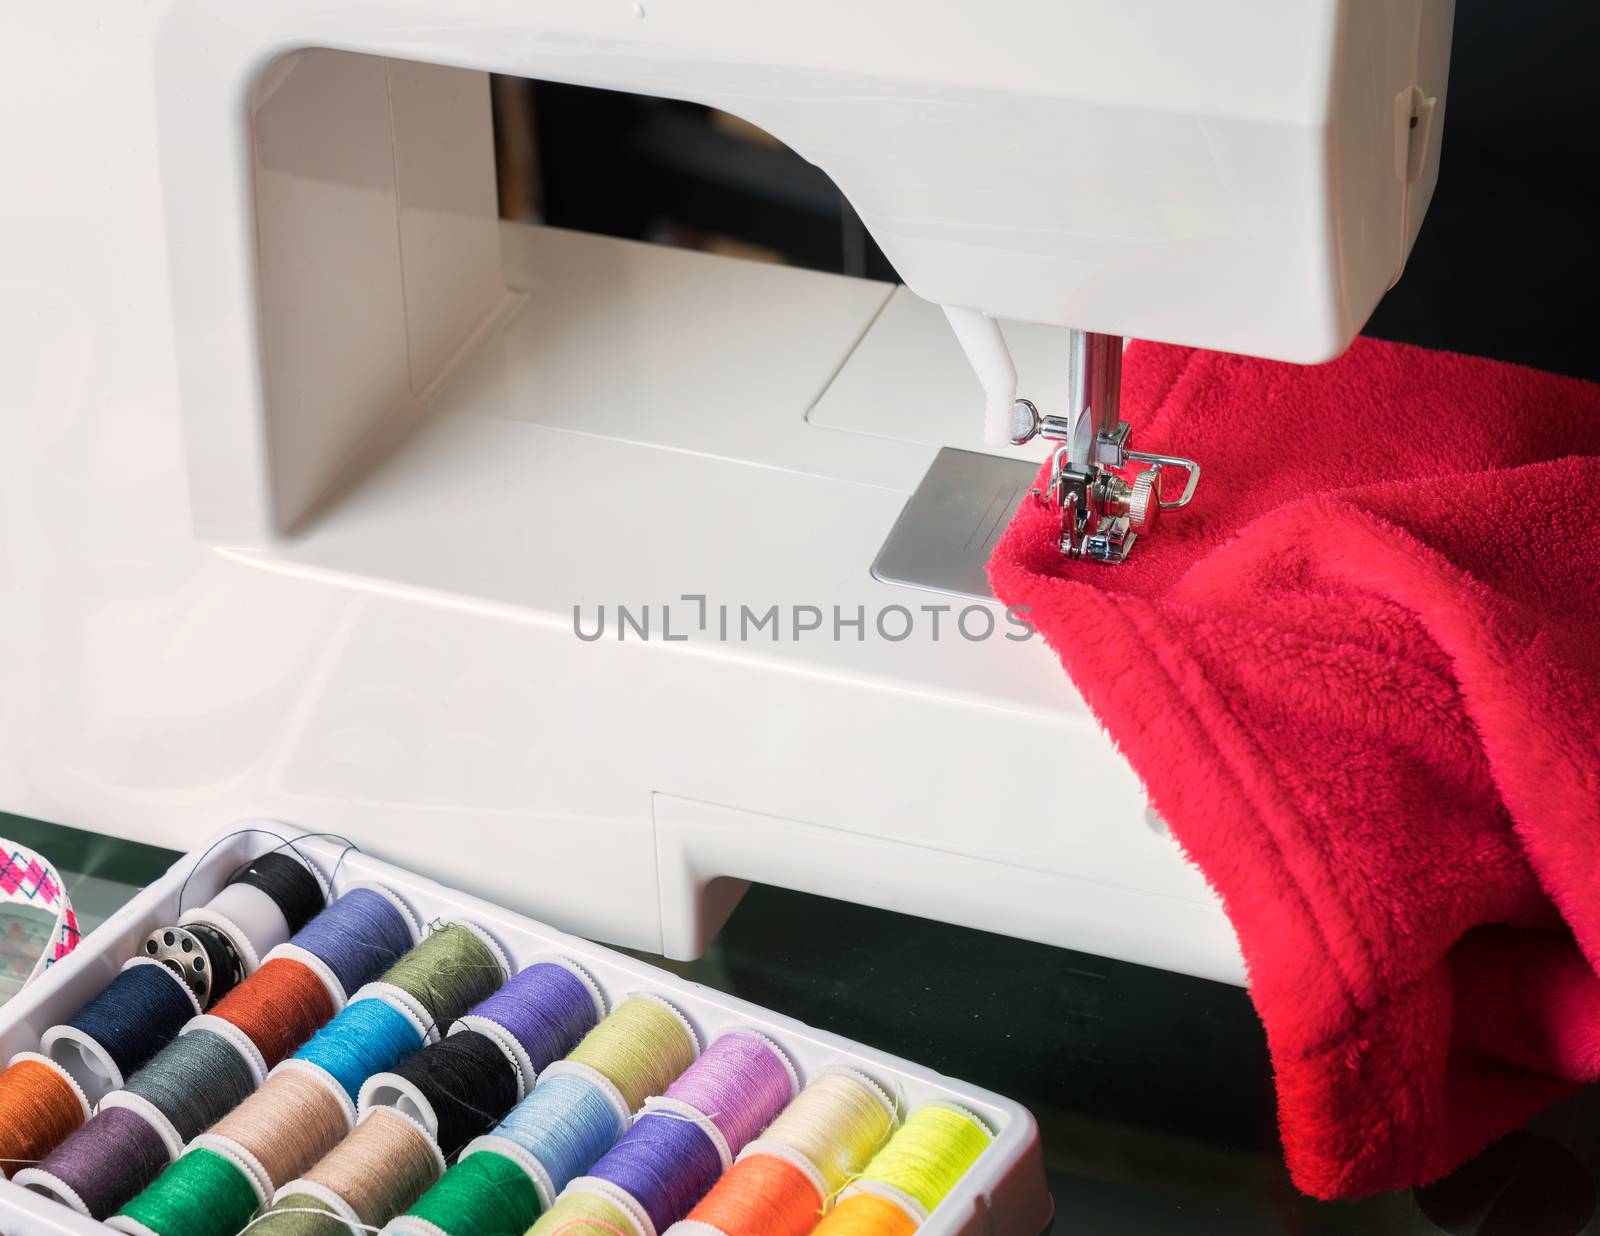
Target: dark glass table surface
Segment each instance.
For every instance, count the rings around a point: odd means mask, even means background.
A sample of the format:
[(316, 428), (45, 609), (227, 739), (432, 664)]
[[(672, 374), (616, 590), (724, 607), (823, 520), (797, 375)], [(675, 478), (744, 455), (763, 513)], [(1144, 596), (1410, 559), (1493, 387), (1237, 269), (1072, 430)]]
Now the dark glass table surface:
[[(1592, 1089), (1558, 1106), (1429, 1190), (1389, 1194), (1354, 1202), (1320, 1203), (1298, 1194), (1288, 1179), (1278, 1146), (1269, 1060), (1261, 1027), (1244, 992), (1231, 986), (775, 888), (755, 886), (704, 957), (688, 964), (636, 953), (681, 975), (1016, 1098), (1038, 1118), (1057, 1216), (1053, 1231), (1091, 1236), (1356, 1236), (1600, 1236), (1595, 1180), (1600, 1179), (1600, 1092)], [(169, 850), (0, 814), (0, 835), (37, 849), (58, 866), (87, 932), (179, 857)]]

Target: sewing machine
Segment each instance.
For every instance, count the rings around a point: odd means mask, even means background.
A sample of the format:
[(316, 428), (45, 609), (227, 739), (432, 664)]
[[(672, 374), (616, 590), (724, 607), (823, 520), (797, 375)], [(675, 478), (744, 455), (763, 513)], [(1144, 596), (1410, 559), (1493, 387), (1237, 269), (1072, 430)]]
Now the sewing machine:
[[(1226, 919), (1045, 647), (982, 597), (981, 563), (1042, 458), (1053, 457), (1065, 553), (1117, 562), (1193, 491), (1206, 462), (1140, 456), (1117, 412), (1118, 338), (1137, 336), (1313, 364), (1340, 353), (1401, 269), (1436, 182), (1452, 0), (1017, 0), (984, 4), (817, 0), (796, 10), (743, 0), (279, 0), (256, 3), (13, 5), (0, 20), (0, 236), (0, 809), (185, 849), (233, 817), (274, 817), (348, 835), (377, 854), (593, 937), (685, 957), (702, 950), (752, 879), (1237, 982), (1243, 973)], [(760, 125), (832, 175), (908, 284), (902, 287), (499, 221), (487, 75), (493, 72), (701, 101)]]

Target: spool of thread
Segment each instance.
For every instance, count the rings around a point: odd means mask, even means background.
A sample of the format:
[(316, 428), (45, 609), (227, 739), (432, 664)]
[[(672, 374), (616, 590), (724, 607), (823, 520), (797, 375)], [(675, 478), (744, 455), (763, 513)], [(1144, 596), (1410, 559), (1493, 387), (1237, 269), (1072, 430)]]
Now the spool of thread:
[(335, 1013), (335, 1002), (322, 978), (298, 959), (277, 956), (268, 958), (257, 972), (213, 1008), (212, 1015), (241, 1029), (262, 1054), (268, 1068), (275, 1066), (305, 1041)]
[(407, 1212), (384, 1228), (387, 1236), (522, 1236), (546, 1208), (536, 1186), (521, 1164), (506, 1156), (487, 1149), (462, 1156)]
[(256, 1089), (260, 1079), (232, 1041), (213, 1030), (198, 1026), (184, 1033), (130, 1080), (125, 1090), (147, 1101), (171, 1121), (180, 1142), (187, 1143), (224, 1116)]
[(331, 972), (346, 997), (393, 966), (417, 942), (415, 927), (392, 894), (375, 886), (356, 885), (332, 903), (293, 936), (289, 944), (316, 956)]
[(211, 1128), (202, 1141), (214, 1147), (218, 1141), (254, 1171), (268, 1195), (299, 1176), (341, 1142), (351, 1130), (355, 1114), (348, 1098), (321, 1074), (302, 1064), (289, 1064), (274, 1070), (262, 1087)]
[(736, 1031), (720, 1035), (695, 1062), (667, 1088), (666, 1098), (685, 1104), (710, 1119), (724, 1137), (730, 1155), (735, 1155), (762, 1132), (795, 1096), (799, 1085), (792, 1065), (772, 1043), (754, 1032)]
[(949, 1193), (992, 1141), (992, 1134), (970, 1113), (951, 1104), (933, 1103), (918, 1109), (873, 1158), (856, 1183), (863, 1191), (889, 1195), (896, 1200), (908, 1198), (913, 1210), (920, 1208), (919, 1218), (925, 1218)]
[(469, 1030), (451, 1036), (416, 1053), (393, 1070), (370, 1077), (360, 1091), (361, 1110), (391, 1106), (422, 1123), (448, 1157), (455, 1155), (467, 1142), (483, 1133), (519, 1100), (520, 1073), (503, 1048), (483, 1033)]
[(247, 1168), (221, 1152), (199, 1146), (188, 1151), (162, 1173), (155, 1183), (124, 1205), (108, 1222), (108, 1226), (134, 1236), (238, 1236), (265, 1200)]
[(918, 1220), (899, 1204), (887, 1198), (867, 1193), (860, 1193), (843, 1199), (813, 1230), (813, 1236), (913, 1236), (919, 1225)]
[(415, 947), (404, 955), (378, 979), (377, 988), (401, 991), (423, 1016), (429, 1029), (443, 1030), (493, 993), (506, 981), (508, 967), (497, 947), (475, 929), (463, 923), (445, 923), (437, 926)]
[(169, 1149), (159, 1132), (138, 1113), (126, 1107), (112, 1106), (104, 1107), (36, 1167), (18, 1174), (17, 1182), (51, 1196), (96, 1219), (103, 1220), (153, 1182), (169, 1163)]
[(92, 1104), (110, 1090), (120, 1088), (129, 1077), (174, 1038), (185, 1023), (201, 1011), (198, 1002), (180, 978), (158, 963), (137, 957), (126, 964), (109, 985), (65, 1023), (47, 1029), (41, 1039), (41, 1052), (60, 1064), (85, 1091)]
[(308, 862), (284, 850), (273, 850), (258, 856), (233, 875), (228, 882), (228, 888), (246, 887), (260, 890), (271, 899), (285, 918), (289, 937), (298, 932), (326, 907), (326, 899), (321, 882), (311, 870)]
[(626, 1126), (606, 1096), (584, 1077), (571, 1075), (547, 1076), (521, 1104), (517, 1105), (495, 1129), (492, 1136), (513, 1143), (536, 1159), (549, 1180), (548, 1197), (557, 1196), (572, 1180), (587, 1173), (614, 1144)]
[(457, 1024), (507, 1040), (523, 1072), (524, 1089), (533, 1087), (538, 1075), (553, 1062), (567, 1055), (594, 1026), (603, 1012), (603, 1001), (592, 981), (567, 964), (544, 960), (528, 966), (470, 1010)]
[(757, 1154), (741, 1159), (688, 1214), (687, 1220), (673, 1225), (672, 1236), (809, 1236), (821, 1217), (824, 1201), (817, 1176), (791, 1160), (771, 1154)]
[(568, 1190), (530, 1229), (526, 1236), (643, 1236), (641, 1227), (623, 1203), (599, 1192), (587, 1190)]
[(671, 1112), (648, 1109), (593, 1168), (589, 1176), (608, 1183), (639, 1204), (659, 1234), (685, 1215), (703, 1198), (724, 1170), (724, 1162), (715, 1138), (704, 1122)]
[(294, 1057), (321, 1068), (355, 1103), (362, 1085), (372, 1075), (392, 1069), (423, 1046), (424, 1030), (415, 1016), (381, 998), (369, 997), (353, 1001), (297, 1051)]
[(621, 1004), (576, 1046), (564, 1062), (592, 1069), (617, 1089), (625, 1112), (636, 1112), (650, 1095), (659, 1094), (695, 1060), (699, 1044), (684, 1017), (664, 1002), (644, 995), (634, 995)]
[(87, 1099), (65, 1070), (44, 1056), (21, 1052), (0, 1075), (0, 1174), (8, 1178), (24, 1168), (37, 1163), (85, 1122), (90, 1108)]
[(276, 1202), (250, 1230), (264, 1236), (349, 1236), (351, 1221), (369, 1228), (379, 1227), (416, 1201), (442, 1175), (443, 1160), (437, 1147), (414, 1121), (391, 1109), (379, 1108), (366, 1113), (356, 1128), (302, 1177), (285, 1186)]
[(896, 1122), (895, 1105), (877, 1085), (864, 1076), (846, 1069), (821, 1074), (802, 1091), (766, 1130), (760, 1141), (785, 1145), (815, 1167), (822, 1179), (824, 1199), (831, 1199), (861, 1171), (890, 1138)]

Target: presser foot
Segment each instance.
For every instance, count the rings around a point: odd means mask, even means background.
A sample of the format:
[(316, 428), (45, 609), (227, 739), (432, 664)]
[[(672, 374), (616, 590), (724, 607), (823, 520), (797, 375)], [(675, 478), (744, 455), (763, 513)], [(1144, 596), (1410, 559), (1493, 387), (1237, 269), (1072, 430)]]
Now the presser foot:
[[(1066, 418), (1041, 416), (1032, 401), (1018, 398), (1013, 409), (1012, 444), (1021, 445), (1040, 435), (1060, 443), (1052, 456), (1050, 479), (1044, 489), (1030, 492), (1062, 512), (1061, 552), (1064, 556), (1115, 564), (1126, 559), (1141, 535), (1153, 530), (1162, 512), (1184, 508), (1192, 499), (1200, 478), (1200, 464), (1185, 458), (1134, 451), (1128, 448), (1129, 426), (1121, 421), (1088, 437), (1081, 430), (1090, 418), (1079, 416), (1076, 429)], [(1164, 470), (1183, 470), (1186, 480), (1180, 497), (1169, 500), (1163, 496)]]

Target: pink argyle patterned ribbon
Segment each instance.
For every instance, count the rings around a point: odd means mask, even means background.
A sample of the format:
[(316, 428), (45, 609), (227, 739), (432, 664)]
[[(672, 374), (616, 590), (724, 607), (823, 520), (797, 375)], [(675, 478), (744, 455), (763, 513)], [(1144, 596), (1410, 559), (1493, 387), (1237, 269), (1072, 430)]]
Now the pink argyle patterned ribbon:
[(31, 906), (54, 913), (56, 923), (52, 940), (27, 976), (34, 979), (49, 966), (72, 951), (80, 940), (79, 926), (64, 884), (56, 870), (40, 855), (18, 844), (0, 837), (0, 905), (5, 903)]

